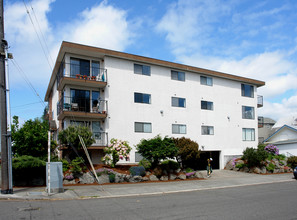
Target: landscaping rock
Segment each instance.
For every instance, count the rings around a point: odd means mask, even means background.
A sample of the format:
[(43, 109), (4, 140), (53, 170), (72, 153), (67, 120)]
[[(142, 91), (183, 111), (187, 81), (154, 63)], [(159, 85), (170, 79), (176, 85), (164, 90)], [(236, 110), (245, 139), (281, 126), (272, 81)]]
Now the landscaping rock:
[(150, 181), (157, 181), (160, 180), (156, 177), (158, 176), (152, 175), (149, 176)]
[(180, 174), (180, 176), (179, 174), (177, 178), (182, 180), (186, 180), (186, 178), (187, 178), (185, 174)]
[(253, 173), (260, 174), (261, 172), (260, 168), (256, 167), (253, 169)]
[(267, 170), (265, 166), (263, 166), (262, 168), (261, 166), (260, 173), (262, 174), (266, 174), (267, 172)]
[(146, 177), (141, 178), (144, 180), (142, 181), (149, 181), (149, 179), (150, 178)]
[(249, 168), (247, 167), (243, 167), (242, 171), (245, 172), (249, 172)]
[(151, 174), (151, 172), (147, 171), (146, 172), (146, 176), (152, 175)]
[(86, 173), (85, 173), (81, 176), (79, 178), (79, 182), (83, 184), (90, 184), (95, 182), (95, 180), (93, 176), (88, 172)]
[(70, 184), (76, 184), (75, 180), (74, 179), (72, 180), (68, 181), (70, 180), (63, 180), (63, 185)]
[(129, 182), (142, 182), (143, 180), (144, 179), (140, 176), (130, 176)]
[(175, 174), (170, 174), (170, 180), (175, 180), (177, 177)]
[(110, 177), (106, 174), (103, 174), (98, 177), (99, 181), (100, 184), (109, 183), (110, 183), (109, 178)]
[(115, 179), (115, 183), (120, 183), (124, 182), (124, 177), (125, 175), (118, 173), (116, 173)]
[(167, 181), (168, 180), (168, 176), (166, 174), (165, 176), (161, 176), (160, 180), (163, 181)]
[(232, 159), (226, 164), (225, 169), (229, 170), (233, 170), (234, 167), (233, 167), (232, 163), (233, 159)]
[(203, 172), (198, 171), (194, 173), (196, 174), (194, 175), (196, 178), (200, 178), (203, 179), (204, 177), (202, 173)]

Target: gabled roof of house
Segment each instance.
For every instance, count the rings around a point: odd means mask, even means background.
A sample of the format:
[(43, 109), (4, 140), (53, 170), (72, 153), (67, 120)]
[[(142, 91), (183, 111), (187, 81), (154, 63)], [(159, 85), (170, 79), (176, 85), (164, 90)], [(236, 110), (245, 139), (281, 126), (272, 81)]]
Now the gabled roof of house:
[(291, 130), (297, 133), (297, 127), (294, 126), (294, 127), (286, 125), (284, 125), (276, 131), (269, 137), (265, 140), (264, 141), (264, 142), (268, 142), (268, 140), (272, 138), (272, 137), (276, 135), (282, 130), (286, 128)]
[(45, 101), (48, 101), (51, 90), (55, 80), (58, 69), (60, 64), (63, 60), (65, 53), (69, 53), (83, 55), (93, 57), (91, 56), (98, 57), (100, 54), (102, 57), (107, 56), (114, 57), (144, 63), (156, 65), (163, 66), (184, 71), (193, 72), (210, 76), (213, 76), (227, 79), (237, 81), (244, 83), (251, 84), (258, 87), (264, 86), (265, 82), (253, 79), (243, 77), (229, 74), (211, 70), (200, 68), (182, 64), (152, 58), (136, 55), (126, 53), (112, 50), (106, 49), (74, 43), (68, 42), (63, 41), (60, 48), (53, 71), (50, 80), (47, 91), (45, 97)]

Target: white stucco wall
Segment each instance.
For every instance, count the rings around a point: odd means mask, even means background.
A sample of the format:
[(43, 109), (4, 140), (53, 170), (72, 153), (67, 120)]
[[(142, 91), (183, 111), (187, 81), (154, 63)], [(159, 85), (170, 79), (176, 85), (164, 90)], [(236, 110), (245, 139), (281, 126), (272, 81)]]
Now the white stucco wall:
[[(213, 77), (213, 86), (200, 85), (200, 75), (195, 73), (186, 72), (186, 81), (181, 81), (171, 80), (171, 69), (163, 67), (151, 65), (151, 76), (134, 74), (134, 62), (109, 57), (105, 57), (105, 67), (108, 72), (108, 85), (105, 91), (105, 97), (108, 101), (108, 117), (106, 120), (106, 128), (109, 134), (109, 138), (116, 138), (129, 141), (131, 146), (135, 146), (143, 138), (152, 138), (159, 134), (163, 137), (166, 135), (176, 137), (180, 137), (184, 136), (190, 138), (198, 143), (200, 147), (204, 146), (204, 150), (211, 151), (217, 150), (221, 151), (220, 159), (221, 163), (219, 167), (223, 168), (226, 161), (223, 160), (225, 155), (240, 155), (246, 147), (256, 147), (258, 139), (257, 133), (257, 98), (256, 87), (254, 98), (244, 97), (241, 96), (241, 83), (234, 81)], [(152, 133), (134, 133), (134, 122), (148, 122), (152, 123)], [(134, 92), (151, 94), (151, 104), (146, 104), (134, 103)], [(247, 106), (253, 106), (255, 111), (255, 120), (242, 119), (242, 105)], [(255, 141), (242, 141), (242, 128), (255, 128)], [(177, 97), (186, 98), (186, 108), (171, 107), (171, 97)], [(187, 134), (172, 134), (172, 124), (185, 124), (187, 127)], [(214, 111), (201, 110), (201, 100), (210, 101), (214, 103)], [(201, 125), (214, 126), (214, 135), (201, 135)], [(134, 148), (131, 154), (131, 161), (134, 162)], [(163, 114), (159, 113), (162, 109)]]

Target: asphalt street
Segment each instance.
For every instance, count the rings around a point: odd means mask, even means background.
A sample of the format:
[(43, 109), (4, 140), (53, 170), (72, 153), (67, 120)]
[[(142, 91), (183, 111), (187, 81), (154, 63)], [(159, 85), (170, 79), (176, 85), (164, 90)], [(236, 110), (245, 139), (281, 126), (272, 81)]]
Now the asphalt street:
[(297, 181), (288, 181), (255, 185), (208, 189), (196, 191), (162, 194), (121, 197), (114, 197), (101, 199), (97, 198), (91, 199), (59, 200), (4, 200), (0, 201), (1, 219), (85, 219), (171, 219), (257, 219), (297, 219), (296, 199), (297, 189)]

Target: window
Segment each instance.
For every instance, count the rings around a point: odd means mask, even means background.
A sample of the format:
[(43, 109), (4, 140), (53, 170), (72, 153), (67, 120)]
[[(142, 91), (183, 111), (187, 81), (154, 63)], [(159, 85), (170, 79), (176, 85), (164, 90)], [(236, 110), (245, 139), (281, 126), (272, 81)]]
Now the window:
[(254, 107), (244, 106), (242, 106), (242, 118), (245, 119), (254, 119)]
[(99, 76), (100, 72), (100, 62), (98, 61), (92, 61), (92, 76)]
[(185, 73), (183, 72), (175, 71), (171, 71), (171, 78), (172, 80), (185, 81)]
[(152, 127), (151, 123), (137, 122), (135, 122), (135, 132), (146, 133), (151, 133), (152, 131)]
[(74, 58), (70, 58), (70, 73), (71, 77), (75, 77), (77, 74), (81, 75), (85, 75), (90, 76), (90, 61), (88, 60), (78, 59)]
[(242, 131), (242, 140), (245, 141), (255, 141), (255, 129), (253, 128), (243, 128)]
[(137, 74), (146, 75), (150, 76), (151, 75), (150, 66), (142, 65), (138, 64), (134, 64), (134, 73)]
[(172, 134), (186, 134), (186, 125), (178, 124), (172, 124)]
[(151, 96), (150, 94), (138, 93), (134, 93), (134, 102), (137, 103), (143, 103), (150, 104), (151, 102)]
[(175, 107), (185, 107), (186, 105), (186, 99), (184, 98), (172, 97), (172, 106)]
[(200, 81), (202, 85), (206, 85), (211, 86), (213, 85), (213, 81), (211, 77), (200, 76)]
[(70, 90), (71, 94), (71, 108), (73, 111), (77, 111), (90, 112), (90, 91), (86, 90), (82, 90), (72, 89)]
[(201, 109), (209, 110), (213, 110), (213, 102), (205, 101), (201, 101)]
[(254, 98), (254, 86), (243, 84), (241, 84), (241, 92), (242, 96)]
[(214, 127), (212, 126), (203, 126), (201, 127), (202, 135), (214, 135)]

